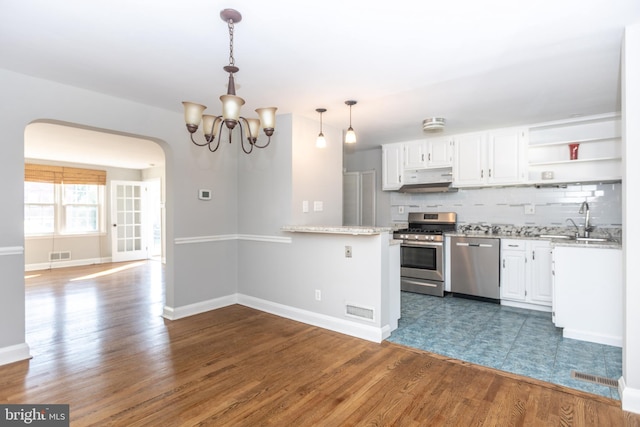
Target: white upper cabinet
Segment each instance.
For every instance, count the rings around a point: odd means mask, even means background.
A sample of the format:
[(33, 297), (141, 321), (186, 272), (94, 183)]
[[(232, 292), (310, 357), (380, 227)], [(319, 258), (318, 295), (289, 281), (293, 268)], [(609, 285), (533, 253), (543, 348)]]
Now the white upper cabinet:
[(485, 150), (486, 134), (484, 133), (477, 133), (458, 135), (454, 137), (453, 185), (456, 187), (482, 185), (486, 183), (484, 172), (486, 162), (485, 159)]
[[(547, 184), (622, 180), (622, 170), (621, 121), (619, 116), (610, 114), (577, 119), (572, 121), (555, 122), (532, 126), (530, 130), (528, 149), (528, 182)], [(574, 158), (572, 158), (570, 145), (574, 145)]]
[(437, 168), (452, 166), (452, 140), (448, 137), (440, 137), (404, 143), (404, 169), (414, 169)]
[(429, 147), (428, 160), (428, 167), (437, 168), (452, 166), (453, 160), (453, 142), (451, 137), (441, 137), (439, 138), (433, 138), (428, 140)]
[(413, 141), (383, 145), (383, 190), (397, 190), (402, 186), (403, 172), (409, 170), (452, 167), (453, 177), (453, 187), (477, 187), (534, 184), (548, 184), (617, 181), (622, 180), (622, 153), (621, 120), (617, 113), (531, 125), (526, 127), (506, 128), (448, 136), (442, 136)]
[(526, 170), (526, 161), (525, 152), (528, 132), (524, 129), (520, 128), (494, 130), (488, 133), (488, 173), (487, 182), (491, 184), (516, 184), (525, 182), (527, 177)]
[(427, 164), (428, 152), (428, 147), (426, 141), (419, 140), (417, 141), (412, 141), (404, 143), (404, 157), (403, 162), (404, 168), (409, 169), (418, 169), (425, 168)]
[(454, 137), (454, 161), (453, 165), (454, 181), (453, 186), (460, 187), (519, 184), (526, 181), (526, 170), (525, 149), (527, 137), (527, 129), (517, 128), (502, 129), (486, 132), (481, 132), (459, 135)]
[(402, 186), (403, 164), (404, 144), (400, 143), (393, 144), (386, 144), (382, 146), (382, 190), (397, 190)]

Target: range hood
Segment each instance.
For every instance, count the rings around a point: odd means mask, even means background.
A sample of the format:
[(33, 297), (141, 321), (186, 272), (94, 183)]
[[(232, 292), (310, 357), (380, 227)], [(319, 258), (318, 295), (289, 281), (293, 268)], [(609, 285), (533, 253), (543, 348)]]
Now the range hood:
[(404, 185), (397, 191), (409, 193), (425, 193), (448, 192), (455, 192), (459, 189), (451, 187), (452, 181), (452, 167), (445, 168), (406, 170), (404, 172)]

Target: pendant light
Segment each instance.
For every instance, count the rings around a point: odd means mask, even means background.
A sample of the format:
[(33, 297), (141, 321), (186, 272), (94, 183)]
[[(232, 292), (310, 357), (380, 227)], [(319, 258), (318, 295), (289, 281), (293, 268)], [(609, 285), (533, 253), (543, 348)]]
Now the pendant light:
[(351, 120), (351, 110), (352, 106), (356, 104), (358, 102), (354, 100), (348, 100), (344, 103), (349, 106), (349, 127), (345, 135), (345, 143), (347, 144), (351, 144), (356, 143), (356, 135), (352, 127)]
[(325, 148), (327, 144), (326, 145), (326, 140), (324, 135), (322, 131), (322, 114), (327, 111), (325, 108), (316, 108), (318, 109), (314, 110), (320, 114), (320, 132), (317, 137), (316, 142), (316, 147), (319, 148)]

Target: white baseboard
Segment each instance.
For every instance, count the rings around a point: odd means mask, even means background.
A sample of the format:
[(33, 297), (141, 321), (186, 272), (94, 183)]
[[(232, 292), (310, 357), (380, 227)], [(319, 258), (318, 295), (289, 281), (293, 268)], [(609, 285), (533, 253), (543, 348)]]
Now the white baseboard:
[(564, 328), (563, 331), (563, 337), (568, 338), (613, 346), (622, 347), (623, 341), (622, 336), (616, 336), (592, 333), (591, 332), (572, 329)]
[(178, 307), (172, 307), (164, 306), (162, 317), (163, 317), (169, 320), (176, 320), (198, 314), (232, 305), (237, 303), (237, 298), (236, 294), (227, 296)]
[(43, 263), (27, 264), (25, 266), (25, 271), (32, 271), (53, 269), (60, 268), (83, 266), (96, 264), (111, 263), (112, 261), (111, 257), (106, 257), (102, 258), (94, 258), (63, 261), (47, 262)]
[(622, 409), (625, 411), (632, 412), (640, 415), (640, 389), (634, 389), (626, 386), (624, 377), (619, 378), (619, 393), (621, 397)]
[(389, 337), (391, 333), (391, 327), (387, 325), (380, 327), (366, 325), (345, 319), (341, 319), (253, 297), (241, 294), (234, 294), (223, 297), (179, 307), (164, 307), (162, 317), (171, 320), (175, 320), (232, 305), (238, 304), (286, 318), (351, 336), (378, 343)]
[(30, 349), (26, 342), (21, 344), (0, 348), (0, 365), (4, 365), (31, 358)]
[(391, 331), (388, 325), (381, 328), (373, 326), (361, 324), (351, 320), (337, 318), (265, 300), (241, 294), (237, 294), (237, 300), (238, 304), (304, 323), (374, 342), (379, 343), (389, 336)]
[(549, 306), (541, 305), (521, 302), (515, 301), (505, 300), (501, 300), (499, 304), (506, 306), (526, 309), (547, 312), (551, 312), (553, 307)]

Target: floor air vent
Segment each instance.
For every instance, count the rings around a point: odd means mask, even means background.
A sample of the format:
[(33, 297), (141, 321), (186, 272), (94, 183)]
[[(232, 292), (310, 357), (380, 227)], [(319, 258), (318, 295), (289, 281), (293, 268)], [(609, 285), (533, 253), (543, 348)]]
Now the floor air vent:
[(571, 378), (593, 383), (610, 387), (618, 388), (618, 381), (614, 379), (600, 376), (583, 373), (577, 372), (573, 370), (571, 372)]
[(362, 307), (350, 304), (346, 304), (346, 315), (349, 316), (372, 321), (374, 320), (374, 309), (370, 308)]

